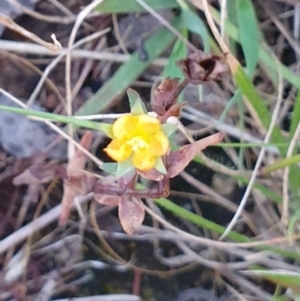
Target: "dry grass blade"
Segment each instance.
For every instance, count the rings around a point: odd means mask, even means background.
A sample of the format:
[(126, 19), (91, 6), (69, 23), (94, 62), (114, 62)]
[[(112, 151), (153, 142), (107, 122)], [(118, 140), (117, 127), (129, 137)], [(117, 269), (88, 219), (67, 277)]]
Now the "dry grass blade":
[(58, 45), (46, 42), (31, 32), (27, 30), (15, 23), (12, 19), (5, 15), (0, 13), (0, 23), (12, 30), (19, 33), (21, 35), (43, 46), (55, 54), (59, 53), (61, 48)]

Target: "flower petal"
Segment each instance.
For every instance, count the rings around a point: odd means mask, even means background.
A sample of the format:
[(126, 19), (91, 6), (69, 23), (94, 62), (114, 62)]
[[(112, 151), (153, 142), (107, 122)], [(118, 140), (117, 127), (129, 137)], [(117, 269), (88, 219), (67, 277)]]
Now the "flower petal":
[(127, 140), (127, 139), (131, 138), (136, 130), (138, 122), (138, 117), (128, 114), (117, 118), (112, 127), (112, 131), (115, 138), (121, 141)]
[(104, 150), (107, 154), (110, 157), (114, 160), (118, 162), (124, 161), (125, 160), (131, 155), (132, 151), (131, 147), (126, 144), (127, 143), (122, 143), (117, 140), (112, 140), (110, 143)]
[(150, 149), (150, 150), (154, 157), (165, 155), (167, 152), (169, 148), (169, 141), (165, 134), (161, 131), (159, 131), (148, 140), (148, 142)]
[(146, 114), (142, 114), (136, 117), (138, 117), (138, 122), (137, 129), (136, 129), (139, 134), (143, 134), (150, 135), (155, 133), (159, 131), (161, 126), (158, 119), (154, 117), (150, 116)]
[(153, 155), (149, 149), (145, 149), (141, 150), (138, 150), (140, 151), (134, 153), (133, 156), (133, 165), (138, 169), (144, 171), (149, 170), (153, 168), (155, 164), (155, 159)]

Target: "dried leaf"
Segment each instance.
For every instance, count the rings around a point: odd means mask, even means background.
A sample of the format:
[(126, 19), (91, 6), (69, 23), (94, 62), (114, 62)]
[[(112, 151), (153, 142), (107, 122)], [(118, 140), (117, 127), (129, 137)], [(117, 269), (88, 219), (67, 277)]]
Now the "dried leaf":
[(207, 147), (214, 145), (220, 142), (223, 138), (223, 134), (219, 132), (219, 133), (212, 135), (200, 140), (190, 144), (181, 147), (176, 151), (171, 152), (167, 158), (167, 162), (168, 178), (172, 178), (178, 175), (193, 159), (198, 153)]
[(141, 199), (133, 197), (129, 199), (128, 198), (127, 196), (123, 195), (120, 201), (118, 210), (119, 214), (119, 218), (122, 226), (125, 232), (129, 234), (133, 234), (137, 232), (139, 230), (142, 223), (144, 219), (145, 213)]
[(212, 80), (220, 80), (223, 76), (223, 75), (229, 71), (229, 69), (227, 65), (221, 62), (221, 57), (216, 55), (210, 56), (203, 53), (199, 51), (200, 52), (195, 52), (189, 55), (188, 58), (178, 61), (177, 65), (183, 72), (185, 76), (192, 84), (197, 85), (201, 84), (204, 82)]
[(57, 164), (53, 163), (46, 163), (48, 164), (43, 164), (33, 165), (28, 168), (23, 172), (19, 175), (14, 178), (13, 180), (13, 184), (17, 186), (27, 184), (27, 185), (34, 184), (46, 183), (52, 180), (53, 179), (57, 172)]
[[(68, 219), (69, 213), (73, 205), (75, 197), (80, 194), (84, 194), (91, 188), (85, 187), (89, 182), (90, 177), (89, 177), (81, 171), (85, 167), (86, 159), (85, 155), (81, 150), (77, 150), (74, 155), (70, 160), (67, 167), (67, 178), (64, 182), (64, 191), (62, 201), (62, 211), (59, 220), (59, 225), (64, 225)], [(93, 135), (91, 131), (87, 131), (82, 138), (79, 144), (86, 149), (90, 149), (89, 148), (91, 144)]]
[(98, 194), (94, 193), (94, 198), (98, 203), (109, 206), (118, 206), (120, 202), (121, 197), (117, 196), (101, 194)]
[(163, 80), (159, 86), (155, 90), (153, 99), (151, 103), (152, 110), (156, 113), (160, 115), (164, 115), (170, 107), (174, 105), (177, 101), (177, 96), (176, 98), (172, 97), (176, 91), (178, 87), (179, 83), (179, 79), (177, 78), (173, 79), (169, 77), (167, 77), (167, 78)]

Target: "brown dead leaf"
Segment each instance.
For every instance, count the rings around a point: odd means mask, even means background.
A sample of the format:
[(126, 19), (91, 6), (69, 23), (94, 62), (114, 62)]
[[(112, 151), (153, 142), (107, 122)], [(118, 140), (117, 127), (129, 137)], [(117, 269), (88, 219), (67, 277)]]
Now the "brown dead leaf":
[(13, 180), (13, 184), (17, 186), (28, 184), (26, 185), (35, 184), (46, 183), (52, 180), (56, 174), (57, 172), (57, 164), (55, 163), (45, 163), (47, 164), (43, 164), (33, 165), (29, 167), (23, 172), (19, 175), (14, 178)]
[(36, 203), (38, 200), (39, 194), (42, 187), (41, 184), (50, 182), (57, 174), (60, 167), (55, 162), (45, 163), (40, 163), (38, 159), (38, 164), (33, 163), (33, 165), (29, 167), (20, 174), (18, 176), (14, 177), (12, 181), (14, 185), (18, 186), (23, 185), (28, 185), (27, 195), (32, 202)]
[(216, 55), (207, 55), (200, 51), (196, 52), (190, 54), (186, 59), (181, 60), (177, 62), (178, 67), (182, 70), (185, 76), (192, 84), (197, 85), (201, 84), (204, 82), (212, 80), (220, 80), (223, 76), (223, 75), (229, 71), (229, 69), (227, 65), (221, 62), (221, 57)]
[(180, 147), (178, 150), (171, 152), (167, 158), (167, 164), (168, 178), (172, 178), (178, 175), (199, 153), (201, 151), (207, 147), (214, 145), (220, 142), (224, 138), (223, 134), (220, 132), (190, 144)]
[[(59, 220), (59, 225), (64, 225), (69, 217), (69, 213), (73, 205), (75, 197), (80, 194), (85, 194), (88, 190), (85, 184), (88, 184), (88, 177), (83, 173), (82, 169), (84, 169), (86, 162), (86, 157), (84, 153), (79, 150), (77, 150), (74, 155), (69, 161), (67, 168), (67, 178), (64, 182), (64, 190), (62, 200), (62, 211)], [(93, 135), (91, 131), (87, 131), (82, 138), (79, 144), (86, 149), (90, 149), (89, 148), (91, 144)]]
[(155, 90), (153, 99), (151, 103), (152, 110), (156, 113), (160, 115), (164, 115), (170, 107), (176, 103), (177, 101), (177, 96), (176, 98), (172, 97), (176, 91), (179, 85), (179, 79), (175, 78), (175, 79), (168, 77), (167, 78), (163, 80), (159, 86)]
[(118, 206), (120, 202), (121, 197), (117, 196), (111, 195), (100, 194), (94, 193), (94, 198), (98, 203), (109, 206)]
[(133, 197), (129, 199), (128, 198), (127, 196), (123, 195), (120, 200), (119, 206), (118, 208), (119, 218), (122, 226), (125, 232), (131, 235), (135, 233), (139, 230), (142, 223), (144, 219), (145, 213), (141, 199)]

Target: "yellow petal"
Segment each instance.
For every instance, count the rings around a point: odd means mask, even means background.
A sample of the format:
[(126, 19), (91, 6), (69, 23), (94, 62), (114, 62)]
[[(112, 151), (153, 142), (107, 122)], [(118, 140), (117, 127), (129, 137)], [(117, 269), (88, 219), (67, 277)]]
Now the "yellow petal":
[(138, 118), (137, 132), (140, 134), (145, 134), (150, 135), (155, 133), (159, 131), (160, 129), (160, 124), (157, 118), (150, 116), (146, 114), (142, 114), (137, 116)]
[(145, 171), (149, 170), (153, 168), (155, 164), (155, 159), (152, 153), (147, 149), (143, 150), (133, 153), (133, 164), (136, 168), (140, 170)]
[(138, 122), (138, 116), (133, 116), (128, 114), (118, 118), (114, 123), (112, 127), (112, 131), (115, 138), (121, 141), (127, 140), (133, 136), (136, 130)]
[(161, 131), (159, 131), (149, 139), (148, 142), (150, 149), (150, 150), (154, 157), (165, 155), (167, 152), (169, 148), (169, 141), (165, 134)]
[(110, 157), (114, 160), (118, 162), (124, 161), (131, 155), (132, 151), (131, 147), (125, 143), (122, 143), (117, 140), (112, 140), (110, 143), (104, 150), (107, 154)]

